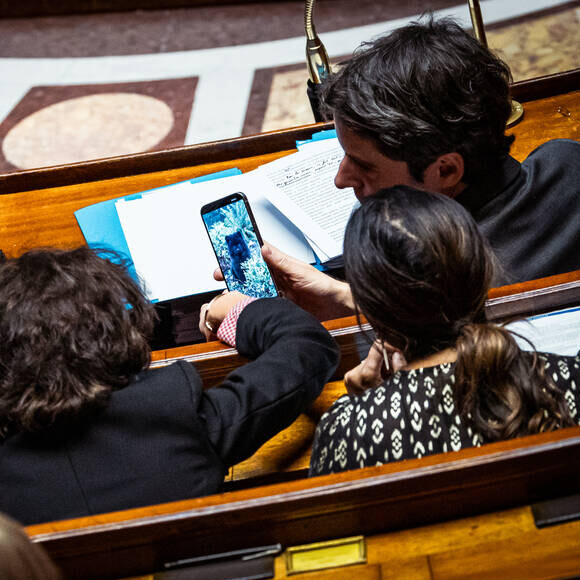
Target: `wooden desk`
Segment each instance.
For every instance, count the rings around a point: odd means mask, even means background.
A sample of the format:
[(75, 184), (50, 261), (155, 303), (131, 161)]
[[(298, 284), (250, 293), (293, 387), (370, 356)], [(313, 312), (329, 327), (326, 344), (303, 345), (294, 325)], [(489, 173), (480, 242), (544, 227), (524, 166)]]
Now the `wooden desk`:
[[(315, 574), (315, 578), (351, 578), (353, 572), (363, 578), (396, 577), (415, 578), (485, 577), (490, 578), (553, 578), (569, 576), (580, 570), (580, 522), (539, 531), (534, 527), (528, 504), (580, 492), (580, 426), (554, 432), (381, 466), (211, 496), (203, 498), (27, 527), (28, 534), (43, 545), (70, 578), (120, 578), (161, 571), (165, 562), (239, 549), (280, 543), (284, 547), (362, 534), (367, 538), (368, 565)], [(280, 560), (276, 562), (277, 578), (287, 576)]]
[(317, 580), (345, 580), (355, 578), (359, 580), (455, 580), (482, 579), (537, 580), (559, 578), (577, 578), (576, 574), (580, 571), (580, 554), (578, 550), (580, 539), (580, 522), (576, 521), (542, 529), (536, 527), (530, 506), (518, 508), (422, 527), (384, 534), (373, 535), (366, 538), (367, 564), (345, 567), (288, 576), (284, 556), (279, 556), (275, 563), (275, 579), (290, 578), (297, 580), (308, 580), (314, 576)]

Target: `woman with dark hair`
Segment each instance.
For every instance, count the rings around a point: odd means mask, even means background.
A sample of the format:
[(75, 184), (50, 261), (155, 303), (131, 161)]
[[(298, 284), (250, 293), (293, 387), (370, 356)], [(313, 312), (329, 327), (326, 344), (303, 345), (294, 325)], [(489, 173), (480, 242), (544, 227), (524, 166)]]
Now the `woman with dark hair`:
[(255, 360), (234, 371), (217, 387), (205, 390), (193, 366), (183, 360), (157, 369), (147, 369), (151, 357), (148, 339), (155, 323), (155, 310), (121, 264), (105, 259), (87, 247), (73, 250), (35, 250), (0, 264), (0, 501), (0, 509), (25, 525), (201, 496), (220, 491), (229, 467), (247, 458), (276, 433), (289, 425), (320, 392), (337, 364), (338, 348), (325, 329), (311, 316), (283, 298), (254, 300), (235, 292), (223, 294), (202, 309), (201, 327), (209, 338), (215, 332), (245, 356)]
[[(509, 329), (486, 321), (485, 303), (494, 272), (494, 257), (473, 219), (462, 206), (445, 196), (399, 186), (381, 191), (365, 199), (348, 224), (344, 244), (345, 271), (357, 310), (367, 318), (377, 336), (367, 360), (344, 377), (350, 394), (338, 400), (322, 418), (317, 429), (310, 467), (312, 476), (480, 445), (484, 443), (576, 425), (580, 406), (580, 358), (522, 351)], [(389, 378), (381, 378), (381, 363), (392, 364), (391, 352), (400, 355)]]

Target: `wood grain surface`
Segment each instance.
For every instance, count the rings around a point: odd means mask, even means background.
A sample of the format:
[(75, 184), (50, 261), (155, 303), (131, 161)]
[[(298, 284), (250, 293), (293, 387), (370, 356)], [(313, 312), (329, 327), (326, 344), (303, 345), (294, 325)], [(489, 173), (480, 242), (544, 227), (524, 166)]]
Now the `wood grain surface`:
[[(438, 524), (528, 505), (532, 502), (579, 493), (578, 464), (580, 460), (580, 426), (502, 442), (464, 450), (325, 476), (251, 488), (202, 498), (27, 527), (28, 533), (42, 545), (71, 578), (119, 578), (151, 573), (162, 568), (164, 562), (230, 550), (280, 543), (289, 546), (361, 534), (368, 537)], [(570, 554), (570, 545), (580, 538), (578, 526), (571, 526), (570, 535), (562, 540), (568, 563), (577, 567), (577, 553)], [(477, 546), (467, 545), (463, 557), (471, 559), (472, 566), (483, 565)], [(491, 539), (495, 534), (496, 549), (500, 550), (503, 539), (493, 526), (486, 536)], [(543, 553), (556, 554), (560, 548), (552, 535), (552, 540)], [(416, 568), (411, 553), (400, 551), (399, 556), (411, 555), (404, 564)], [(451, 564), (441, 557), (442, 578)], [(426, 540), (414, 543), (428, 546)], [(542, 541), (534, 539), (538, 548)], [(526, 528), (518, 532), (525, 536)]]

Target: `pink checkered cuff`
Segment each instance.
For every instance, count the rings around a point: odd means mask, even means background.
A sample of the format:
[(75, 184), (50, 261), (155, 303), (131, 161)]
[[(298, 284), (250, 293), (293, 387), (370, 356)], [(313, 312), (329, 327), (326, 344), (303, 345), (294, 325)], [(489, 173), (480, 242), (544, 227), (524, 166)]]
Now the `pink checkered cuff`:
[(236, 336), (237, 322), (240, 315), (243, 310), (247, 305), (256, 300), (256, 298), (250, 297), (240, 301), (231, 309), (218, 328), (217, 333), (218, 338), (222, 341), (233, 347), (236, 345)]

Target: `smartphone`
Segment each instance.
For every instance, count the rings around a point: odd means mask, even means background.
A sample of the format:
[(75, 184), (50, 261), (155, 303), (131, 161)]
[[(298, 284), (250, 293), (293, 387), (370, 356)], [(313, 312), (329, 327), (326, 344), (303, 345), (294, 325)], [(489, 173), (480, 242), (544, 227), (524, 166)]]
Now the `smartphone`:
[(261, 254), (262, 239), (259, 232), (247, 198), (242, 192), (236, 192), (201, 207), (201, 215), (215, 253), (227, 287), (231, 291), (238, 291), (249, 296), (260, 298), (278, 296), (278, 292), (270, 271)]

